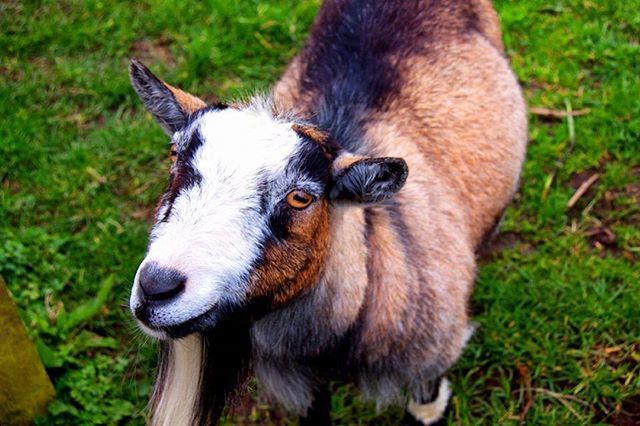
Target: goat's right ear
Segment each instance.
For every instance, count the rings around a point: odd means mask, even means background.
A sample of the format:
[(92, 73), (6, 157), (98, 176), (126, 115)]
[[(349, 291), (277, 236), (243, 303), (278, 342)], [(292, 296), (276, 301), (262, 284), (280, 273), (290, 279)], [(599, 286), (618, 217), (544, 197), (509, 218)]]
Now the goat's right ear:
[(144, 65), (136, 59), (132, 59), (129, 68), (130, 79), (133, 86), (138, 95), (144, 104), (168, 135), (172, 135), (186, 125), (188, 115), (206, 106), (205, 102), (198, 98), (172, 86), (164, 82), (158, 78)]
[(389, 199), (403, 187), (408, 175), (408, 168), (406, 163), (402, 158), (384, 157), (373, 158), (367, 157), (359, 157), (349, 154), (342, 154), (334, 161), (333, 184), (329, 194), (329, 198), (336, 201), (344, 201), (356, 203), (376, 203)]

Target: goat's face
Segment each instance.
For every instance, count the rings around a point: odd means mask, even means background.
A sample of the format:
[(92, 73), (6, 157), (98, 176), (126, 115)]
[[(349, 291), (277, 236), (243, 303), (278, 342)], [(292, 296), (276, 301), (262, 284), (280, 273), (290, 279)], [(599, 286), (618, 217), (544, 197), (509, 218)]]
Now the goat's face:
[(213, 328), (225, 315), (243, 308), (260, 312), (286, 304), (318, 281), (327, 250), (331, 204), (344, 201), (377, 202), (400, 189), (407, 174), (405, 161), (397, 159), (361, 159), (345, 154), (337, 156), (338, 149), (319, 131), (274, 116), (269, 108), (254, 104), (246, 107), (206, 107), (200, 100), (163, 83), (136, 61), (131, 66), (132, 81), (141, 98), (172, 139), (172, 167), (169, 187), (159, 202), (147, 254), (137, 271), (131, 295), (130, 307), (146, 332), (157, 337), (180, 337), (189, 333)]

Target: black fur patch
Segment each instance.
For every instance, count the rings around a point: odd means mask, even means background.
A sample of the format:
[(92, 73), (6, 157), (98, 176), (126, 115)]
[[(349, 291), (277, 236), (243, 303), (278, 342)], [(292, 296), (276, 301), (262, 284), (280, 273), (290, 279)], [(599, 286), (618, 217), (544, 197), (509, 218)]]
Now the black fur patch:
[(204, 142), (202, 137), (199, 131), (194, 131), (190, 136), (189, 140), (181, 144), (175, 164), (171, 172), (168, 187), (165, 193), (161, 198), (160, 205), (167, 206), (166, 211), (163, 217), (158, 219), (162, 222), (167, 222), (172, 211), (173, 204), (180, 193), (200, 183), (202, 178), (199, 172), (193, 168), (192, 161), (195, 154)]
[(318, 384), (318, 386), (314, 391), (312, 404), (305, 416), (300, 418), (300, 426), (328, 426), (332, 425), (331, 418), (331, 392), (327, 384)]
[(331, 159), (327, 157), (325, 150), (316, 142), (307, 137), (302, 136), (302, 143), (300, 147), (293, 156), (286, 168), (287, 174), (294, 174), (304, 176), (324, 186), (329, 183), (330, 177)]
[(185, 125), (185, 127), (188, 126), (196, 121), (203, 115), (209, 112), (216, 111), (220, 111), (228, 109), (229, 105), (219, 102), (215, 102), (217, 103), (210, 104), (205, 107), (198, 110), (190, 114), (187, 118)]
[(340, 145), (349, 151), (370, 154), (360, 149), (363, 144), (363, 130), (372, 112), (384, 110), (403, 82), (402, 71), (398, 63), (399, 59), (426, 52), (433, 40), (457, 36), (477, 29), (477, 17), (470, 2), (457, 0), (428, 1), (424, 0), (337, 0), (324, 2), (312, 30), (309, 40), (301, 52), (301, 62), (303, 66), (301, 84), (301, 99), (314, 99), (307, 109), (313, 113), (315, 123), (319, 128), (329, 131)]
[(147, 67), (133, 58), (130, 63), (129, 71), (132, 84), (135, 90), (144, 104), (168, 135), (170, 135), (183, 128), (187, 121), (187, 115), (182, 109), (176, 100), (173, 94), (164, 83), (155, 76)]
[(371, 158), (357, 161), (347, 167), (334, 177), (334, 181), (329, 195), (332, 200), (344, 200), (356, 202), (371, 203), (382, 201), (387, 199), (400, 190), (404, 184), (408, 175), (408, 169), (405, 161), (399, 158)]
[(289, 235), (288, 226), (291, 216), (290, 207), (285, 202), (281, 202), (274, 208), (269, 217), (269, 227), (273, 236), (269, 240), (275, 239), (277, 241), (285, 240)]
[(242, 383), (246, 378), (249, 372), (251, 355), (250, 320), (244, 312), (236, 315), (232, 315), (214, 329), (202, 335), (202, 350), (203, 360), (200, 390), (196, 407), (196, 417), (193, 424), (204, 426), (216, 424), (221, 415), (228, 400), (234, 397)]

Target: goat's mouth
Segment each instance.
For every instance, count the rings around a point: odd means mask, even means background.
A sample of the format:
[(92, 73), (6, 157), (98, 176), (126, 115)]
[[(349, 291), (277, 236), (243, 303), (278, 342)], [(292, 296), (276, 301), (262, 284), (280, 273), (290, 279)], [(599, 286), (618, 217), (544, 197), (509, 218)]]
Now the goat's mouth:
[(202, 333), (215, 329), (219, 322), (237, 310), (243, 299), (230, 291), (225, 291), (230, 285), (223, 281), (213, 283), (208, 280), (198, 279), (198, 274), (193, 272), (189, 274), (168, 267), (162, 266), (152, 261), (145, 261), (139, 269), (134, 280), (129, 303), (131, 312), (138, 321), (141, 330), (149, 336), (161, 339), (181, 338), (193, 333)]
[(229, 323), (248, 324), (260, 319), (272, 311), (270, 307), (269, 299), (260, 299), (244, 302), (220, 301), (205, 311), (192, 317), (177, 319), (171, 315), (171, 309), (160, 309), (156, 306), (145, 304), (139, 305), (132, 309), (135, 316), (144, 332), (149, 335), (161, 339), (179, 339), (194, 333), (208, 334), (214, 332)]
[(200, 315), (193, 318), (177, 324), (162, 327), (162, 331), (164, 331), (168, 337), (174, 339), (181, 338), (193, 333), (210, 331), (215, 328), (220, 321), (221, 317), (220, 313), (214, 308), (213, 308), (208, 311)]
[(184, 319), (174, 320), (169, 312), (147, 304), (141, 304), (133, 310), (134, 315), (139, 322), (143, 331), (153, 337), (164, 339), (178, 339), (194, 333), (200, 333), (209, 331), (215, 329), (218, 323), (228, 315), (229, 308), (220, 306), (215, 306), (200, 314), (190, 318)]

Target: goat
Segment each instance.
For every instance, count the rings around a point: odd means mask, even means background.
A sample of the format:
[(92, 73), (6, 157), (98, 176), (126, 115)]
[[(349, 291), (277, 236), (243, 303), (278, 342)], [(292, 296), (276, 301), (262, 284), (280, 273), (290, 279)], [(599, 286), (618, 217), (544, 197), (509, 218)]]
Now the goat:
[(444, 375), (459, 357), (470, 334), (467, 305), (475, 277), (475, 252), (516, 191), (527, 142), (526, 108), (517, 82), (504, 55), (498, 19), (489, 0), (328, 0), (321, 6), (307, 42), (268, 96), (242, 103), (211, 105), (158, 79), (141, 63), (132, 59), (129, 73), (137, 94), (171, 139), (173, 153), (169, 185), (159, 202), (147, 253), (136, 274), (129, 307), (146, 333), (159, 339), (160, 355), (157, 383), (150, 402), (153, 425), (214, 424), (229, 399), (253, 370), (267, 394), (310, 424), (330, 423), (328, 382), (353, 381), (366, 397), (381, 406), (409, 401), (406, 421), (429, 425), (442, 418), (451, 392)]

